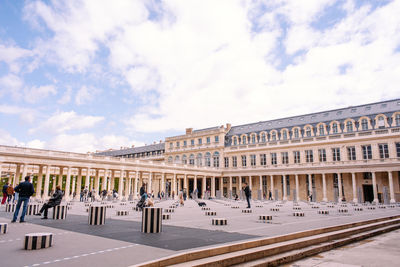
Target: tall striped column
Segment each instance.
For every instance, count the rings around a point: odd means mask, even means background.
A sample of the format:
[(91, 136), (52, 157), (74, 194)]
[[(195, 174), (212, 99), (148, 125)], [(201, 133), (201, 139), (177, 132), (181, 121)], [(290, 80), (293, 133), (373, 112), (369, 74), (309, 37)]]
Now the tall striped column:
[(90, 206), (89, 209), (89, 225), (101, 225), (105, 224), (106, 211), (106, 207), (104, 206)]
[(162, 210), (161, 208), (151, 207), (147, 207), (143, 209), (142, 216), (142, 226), (141, 231), (144, 233), (158, 233), (162, 232)]

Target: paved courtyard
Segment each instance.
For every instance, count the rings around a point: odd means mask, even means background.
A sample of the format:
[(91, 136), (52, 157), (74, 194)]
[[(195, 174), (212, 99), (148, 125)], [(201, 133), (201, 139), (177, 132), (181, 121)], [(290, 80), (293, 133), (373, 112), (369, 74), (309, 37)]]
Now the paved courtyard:
[[(84, 203), (74, 202), (70, 209), (66, 220), (42, 220), (36, 216), (26, 216), (28, 223), (22, 224), (18, 223), (10, 224), (8, 234), (0, 235), (0, 250), (2, 261), (2, 266), (40, 266), (45, 265), (70, 266), (74, 265), (85, 266), (127, 266), (189, 250), (195, 250), (201, 247), (208, 247), (217, 246), (221, 244), (283, 234), (351, 222), (400, 214), (400, 207), (396, 206), (371, 210), (364, 206), (362, 211), (355, 211), (353, 205), (347, 204), (348, 213), (338, 213), (339, 204), (332, 208), (325, 204), (314, 203), (320, 208), (313, 207), (306, 202), (299, 202), (300, 212), (304, 212), (305, 217), (293, 217), (293, 203), (268, 202), (254, 201), (252, 205), (252, 213), (241, 213), (247, 203), (227, 200), (206, 200), (207, 207), (216, 212), (217, 216), (206, 216), (205, 211), (200, 208), (194, 200), (187, 200), (184, 207), (177, 207), (171, 215), (171, 220), (163, 220), (163, 232), (159, 234), (144, 234), (140, 232), (141, 220), (141, 212), (133, 210), (135, 203), (129, 203), (122, 205), (112, 202), (113, 208), (107, 208), (106, 224), (99, 226), (88, 226), (88, 215)], [(51, 248), (33, 251), (23, 251), (23, 238), (25, 234), (33, 232), (50, 232), (54, 234), (54, 242)], [(0, 211), (0, 222), (10, 222), (12, 213), (7, 213), (3, 206)], [(224, 218), (228, 220), (228, 226), (213, 226), (211, 222), (212, 218)], [(174, 203), (173, 199), (156, 203), (158, 207), (167, 208)], [(259, 215), (272, 215), (273, 219), (268, 224), (258, 220)], [(129, 216), (116, 216), (116, 210), (129, 210)], [(329, 210), (329, 215), (317, 214), (320, 209)], [(278, 208), (280, 211), (271, 211), (270, 208)]]

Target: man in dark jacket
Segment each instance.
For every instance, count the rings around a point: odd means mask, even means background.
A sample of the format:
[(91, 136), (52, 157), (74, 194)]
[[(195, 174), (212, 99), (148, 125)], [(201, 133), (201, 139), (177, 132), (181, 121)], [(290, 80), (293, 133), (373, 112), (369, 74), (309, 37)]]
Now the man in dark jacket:
[(5, 204), (5, 203), (7, 199), (7, 193), (8, 183), (7, 183), (3, 186), (2, 190), (3, 196), (3, 198), (1, 202), (2, 205)]
[(246, 184), (248, 183), (244, 183), (245, 186), (244, 191), (248, 205), (248, 207), (246, 208), (251, 208), (250, 204), (251, 192), (249, 186)]
[(29, 199), (34, 193), (35, 192), (32, 183), (30, 183), (30, 176), (25, 176), (25, 181), (21, 183), (17, 186), (14, 188), (15, 192), (19, 193), (19, 196), (15, 212), (14, 213), (13, 220), (11, 221), (12, 223), (16, 222), (18, 215), (22, 202), (24, 203), (23, 206), (23, 210), (20, 219), (20, 223), (24, 223), (26, 221), (24, 220), (26, 212)]
[(140, 194), (140, 196), (141, 198), (143, 194), (144, 195), (146, 192), (145, 188), (145, 184), (141, 184), (143, 185), (141, 186), (139, 194)]
[(63, 196), (63, 192), (61, 190), (60, 185), (56, 186), (56, 190), (52, 197), (53, 198), (50, 198), (48, 202), (44, 204), (39, 212), (40, 213), (38, 213), (34, 215), (41, 216), (41, 213), (44, 212), (44, 217), (41, 219), (48, 219), (48, 209), (56, 206), (60, 205)]

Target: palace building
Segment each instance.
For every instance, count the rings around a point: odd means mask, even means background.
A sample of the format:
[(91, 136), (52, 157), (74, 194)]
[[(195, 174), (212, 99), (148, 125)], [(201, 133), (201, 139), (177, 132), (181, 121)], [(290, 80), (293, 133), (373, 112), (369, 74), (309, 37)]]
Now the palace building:
[[(63, 182), (64, 168), (67, 168), (68, 193), (80, 192), (84, 185), (100, 190), (117, 189), (122, 195), (136, 197), (141, 183), (147, 183), (154, 193), (162, 191), (175, 196), (180, 190), (185, 189), (190, 193), (196, 193), (196, 197), (232, 197), (236, 195), (242, 196), (241, 190), (244, 183), (248, 183), (252, 191), (252, 199), (262, 199), (268, 197), (269, 192), (275, 200), (294, 200), (366, 202), (394, 203), (400, 201), (400, 99), (392, 100), (260, 122), (234, 126), (230, 124), (198, 130), (188, 128), (184, 134), (178, 136), (166, 137), (165, 141), (147, 146), (105, 151), (90, 155), (30, 149), (29, 156), (25, 153), (25, 160), (20, 159), (18, 155), (13, 155), (19, 148), (8, 148), (11, 154), (5, 155), (6, 147), (0, 148), (0, 159), (2, 170), (15, 180), (24, 172), (37, 174), (38, 180), (42, 185), (39, 191), (45, 196), (51, 186), (47, 184), (47, 191), (42, 189), (48, 182), (46, 176), (60, 177)], [(60, 153), (65, 153), (56, 160), (51, 159)], [(41, 156), (42, 160), (33, 160)]]

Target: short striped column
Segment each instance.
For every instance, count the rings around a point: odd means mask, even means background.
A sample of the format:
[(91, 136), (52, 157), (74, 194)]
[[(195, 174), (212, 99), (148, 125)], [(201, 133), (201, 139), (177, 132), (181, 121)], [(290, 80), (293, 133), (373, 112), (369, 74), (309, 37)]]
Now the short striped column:
[(355, 206), (354, 211), (363, 211), (363, 208), (361, 207), (356, 207)]
[(214, 218), (216, 219), (212, 219), (212, 225), (227, 225), (227, 219), (223, 218)]
[(111, 205), (109, 204), (104, 206), (107, 208), (113, 209), (114, 207), (114, 205)]
[(205, 211), (210, 210), (210, 207), (202, 207), (201, 210)]
[(171, 219), (171, 215), (169, 214), (162, 214), (162, 220), (170, 220)]
[(259, 218), (259, 220), (265, 221), (269, 221), (272, 220), (272, 215), (260, 215)]
[(292, 210), (302, 210), (301, 207), (296, 206), (292, 208), (294, 209)]
[(143, 209), (142, 216), (142, 224), (141, 231), (144, 233), (158, 233), (162, 232), (162, 210), (161, 208), (153, 207), (147, 207)]
[(127, 204), (127, 202), (120, 202), (121, 207), (122, 206), (126, 206)]
[(16, 204), (6, 204), (5, 211), (8, 212), (15, 212)]
[(106, 207), (104, 206), (91, 206), (89, 209), (89, 217), (88, 219), (89, 225), (101, 225), (105, 224), (106, 211)]
[(172, 213), (176, 210), (172, 209), (164, 209), (164, 212), (168, 213)]
[(280, 210), (279, 208), (270, 208), (270, 211), (277, 212), (281, 211)]
[(116, 211), (116, 215), (119, 216), (125, 216), (129, 215), (129, 211), (125, 210), (118, 210), (120, 211)]
[(263, 208), (265, 206), (261, 205), (255, 205), (256, 208)]
[(294, 211), (293, 216), (298, 217), (304, 217), (305, 216), (304, 212), (295, 212)]
[(239, 209), (241, 207), (237, 206), (231, 206), (232, 209)]
[(325, 215), (329, 215), (329, 211), (327, 210), (318, 210), (318, 214)]
[(53, 238), (53, 234), (51, 233), (31, 233), (25, 235), (24, 245), (24, 249), (27, 250), (36, 250), (50, 247), (52, 246)]
[(344, 208), (339, 208), (338, 211), (340, 213), (348, 213), (348, 209)]
[(243, 208), (242, 213), (252, 213), (252, 210), (250, 209), (244, 209)]
[(6, 223), (0, 223), (0, 234), (6, 234), (8, 230), (8, 224)]
[(216, 216), (217, 215), (216, 211), (206, 211), (205, 214), (207, 216)]
[(62, 220), (66, 219), (67, 213), (67, 206), (63, 205), (58, 205), (53, 208), (53, 219), (56, 220)]
[(27, 208), (26, 215), (34, 215), (39, 212), (39, 205), (37, 204), (28, 204)]

